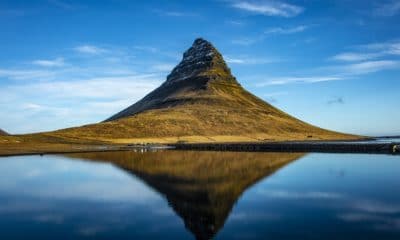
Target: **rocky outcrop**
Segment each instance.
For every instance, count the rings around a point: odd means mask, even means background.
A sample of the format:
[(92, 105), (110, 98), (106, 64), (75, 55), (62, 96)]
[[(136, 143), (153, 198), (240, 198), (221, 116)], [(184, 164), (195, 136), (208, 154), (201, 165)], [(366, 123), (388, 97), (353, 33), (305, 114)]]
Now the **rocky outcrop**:
[(183, 58), (181, 62), (176, 66), (168, 76), (165, 85), (166, 85), (186, 80), (187, 81), (193, 80), (200, 76), (206, 76), (210, 80), (217, 80), (228, 83), (238, 84), (235, 78), (231, 75), (231, 71), (226, 64), (222, 56), (214, 46), (209, 42), (200, 38), (195, 40), (191, 48), (190, 48), (183, 54)]

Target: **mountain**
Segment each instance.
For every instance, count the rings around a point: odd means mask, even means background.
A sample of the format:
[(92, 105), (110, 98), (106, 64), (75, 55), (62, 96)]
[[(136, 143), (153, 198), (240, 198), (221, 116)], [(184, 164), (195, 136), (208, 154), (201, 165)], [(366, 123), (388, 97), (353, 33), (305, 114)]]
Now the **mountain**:
[(1, 129), (0, 130), (0, 136), (4, 136), (9, 135), (8, 133)]
[(70, 154), (66, 156), (80, 159), (110, 163), (134, 175), (156, 191), (164, 196), (169, 205), (184, 222), (187, 229), (198, 239), (211, 239), (221, 230), (233, 207), (243, 193), (250, 187), (262, 179), (266, 179), (280, 169), (304, 156), (302, 153), (264, 153), (236, 152), (178, 151), (138, 153), (129, 151), (121, 152), (105, 152)]
[(200, 38), (195, 40), (193, 44), (183, 55), (183, 59), (172, 71), (163, 84), (136, 103), (100, 123), (62, 130), (46, 134), (52, 137), (59, 137), (72, 140), (77, 138), (91, 140), (111, 141), (120, 143), (137, 142), (143, 142), (210, 141), (247, 141), (270, 140), (288, 140), (345, 139), (358, 138), (354, 136), (326, 130), (313, 126), (291, 116), (250, 93), (241, 86), (231, 72), (222, 56), (211, 43)]

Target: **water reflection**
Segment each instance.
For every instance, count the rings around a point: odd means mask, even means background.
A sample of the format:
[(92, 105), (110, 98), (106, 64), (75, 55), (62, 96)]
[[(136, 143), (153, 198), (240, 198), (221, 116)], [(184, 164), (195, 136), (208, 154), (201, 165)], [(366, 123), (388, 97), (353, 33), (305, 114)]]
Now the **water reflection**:
[(151, 153), (118, 152), (57, 155), (8, 157), (0, 159), (0, 239), (26, 239), (27, 235), (34, 239), (179, 239), (206, 238), (227, 239), (351, 239), (399, 239), (400, 233), (400, 171), (399, 156), (354, 154), (309, 154), (265, 153), (187, 152), (166, 151)]
[(156, 152), (143, 154), (132, 152), (112, 152), (69, 154), (68, 157), (95, 161), (99, 161), (111, 163), (140, 178), (148, 185), (166, 197), (170, 205), (174, 210), (184, 221), (186, 228), (190, 230), (197, 239), (210, 239), (222, 228), (234, 204), (246, 189), (261, 179), (270, 175), (284, 166), (302, 157), (304, 153), (265, 153), (211, 152), (172, 151), (166, 152)]

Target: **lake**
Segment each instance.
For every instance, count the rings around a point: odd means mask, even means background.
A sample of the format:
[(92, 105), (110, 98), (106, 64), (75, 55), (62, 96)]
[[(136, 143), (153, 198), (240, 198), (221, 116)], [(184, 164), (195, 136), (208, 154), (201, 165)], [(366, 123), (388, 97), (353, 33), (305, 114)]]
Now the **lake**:
[(307, 153), (272, 153), (185, 151), (164, 150), (153, 152), (108, 152), (35, 156), (20, 156), (0, 158), (0, 239), (194, 239), (371, 239), (400, 239), (400, 157), (392, 155)]

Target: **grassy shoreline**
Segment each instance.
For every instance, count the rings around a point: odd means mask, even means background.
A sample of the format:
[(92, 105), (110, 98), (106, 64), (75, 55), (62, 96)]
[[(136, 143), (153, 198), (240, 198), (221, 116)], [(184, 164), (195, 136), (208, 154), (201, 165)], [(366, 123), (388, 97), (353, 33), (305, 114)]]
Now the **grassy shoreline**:
[(6, 137), (0, 137), (0, 156), (4, 157), (8, 156), (27, 155), (55, 154), (72, 153), (92, 152), (121, 151), (134, 149), (136, 144), (146, 147), (146, 144), (154, 144), (164, 146), (173, 146), (181, 150), (204, 150), (227, 151), (283, 151), (292, 152), (296, 151), (303, 152), (331, 152), (388, 153), (392, 153), (393, 144), (387, 143), (361, 143), (357, 141), (373, 140), (370, 138), (361, 138), (352, 140), (346, 139), (341, 140), (339, 139), (304, 140), (288, 140), (266, 141), (254, 141), (254, 139), (245, 139), (246, 141), (242, 138), (219, 138), (224, 141), (191, 141), (185, 142), (177, 140), (180, 138), (172, 138), (167, 141), (159, 138), (157, 143), (156, 139), (132, 139), (124, 141), (117, 141), (113, 142), (105, 141), (84, 141), (84, 140), (72, 142), (47, 142), (26, 138), (23, 136), (8, 136)]

